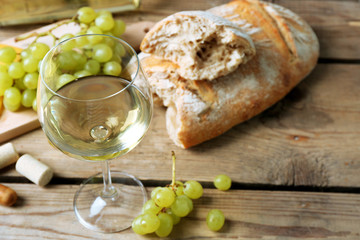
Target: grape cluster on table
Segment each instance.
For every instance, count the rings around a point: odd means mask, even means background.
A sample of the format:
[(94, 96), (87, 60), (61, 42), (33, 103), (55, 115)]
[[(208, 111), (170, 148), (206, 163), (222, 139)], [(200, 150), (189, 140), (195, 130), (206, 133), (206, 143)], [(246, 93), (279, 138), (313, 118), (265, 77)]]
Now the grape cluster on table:
[[(184, 183), (177, 181), (165, 187), (156, 187), (151, 193), (151, 199), (144, 204), (142, 209), (142, 213), (133, 220), (132, 224), (132, 228), (135, 233), (142, 235), (153, 233), (160, 237), (167, 237), (172, 232), (173, 226), (179, 223), (181, 218), (187, 216), (193, 209), (193, 199), (199, 199), (203, 194), (203, 187), (198, 181), (191, 180)], [(206, 220), (208, 228), (213, 231), (218, 231), (223, 227), (225, 220), (223, 212), (218, 209), (213, 209), (208, 212)], [(217, 189), (225, 191), (231, 187), (231, 179), (226, 175), (222, 174), (215, 177), (214, 184)]]
[[(22, 106), (26, 108), (33, 108), (36, 112), (36, 92), (41, 62), (51, 46), (41, 42), (35, 41), (18, 54), (14, 48), (7, 46), (0, 49), (0, 101), (3, 96), (3, 104), (5, 108), (11, 111), (16, 111)], [(114, 57), (120, 54), (113, 54), (113, 49), (110, 47), (108, 42), (103, 41), (102, 37), (93, 35), (86, 38), (80, 38), (76, 40), (71, 40), (64, 44), (62, 50), (66, 51), (59, 60), (63, 67), (64, 73), (59, 79), (59, 85), (63, 85), (75, 79), (90, 75), (102, 74), (118, 76), (122, 70), (121, 65), (121, 59)], [(89, 7), (82, 7), (77, 12), (77, 14), (72, 21), (80, 25), (80, 30), (77, 34), (67, 33), (56, 40), (59, 42), (74, 37), (75, 35), (94, 34), (105, 34), (120, 37), (125, 31), (126, 26), (124, 22), (113, 18), (111, 12), (104, 10), (97, 12), (93, 9)], [(84, 47), (86, 44), (89, 50), (89, 54), (85, 55), (77, 54), (73, 49), (77, 47)], [(123, 51), (123, 49), (114, 49), (117, 51)]]

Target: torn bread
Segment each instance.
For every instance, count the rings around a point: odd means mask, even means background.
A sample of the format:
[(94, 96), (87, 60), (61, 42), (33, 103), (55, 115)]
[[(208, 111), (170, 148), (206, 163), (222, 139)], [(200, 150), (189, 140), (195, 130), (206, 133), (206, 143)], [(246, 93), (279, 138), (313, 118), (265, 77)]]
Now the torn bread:
[(245, 63), (255, 55), (255, 47), (250, 37), (242, 31), (240, 27), (228, 20), (208, 12), (200, 11), (184, 11), (172, 15), (157, 23), (145, 36), (140, 46), (142, 52), (154, 54), (175, 63), (179, 66), (178, 73), (184, 78), (190, 80), (211, 80), (227, 74), (235, 70), (240, 64)]
[(235, 71), (212, 81), (190, 81), (179, 74), (179, 65), (171, 61), (160, 58), (154, 55), (141, 54), (141, 60), (154, 94), (167, 107), (166, 116), (166, 126), (170, 137), (179, 147), (188, 148), (218, 136), (234, 126), (255, 116), (281, 99), (297, 84), (310, 73), (316, 64), (319, 53), (319, 44), (316, 36), (307, 23), (291, 11), (277, 5), (253, 0), (239, 0), (208, 10), (230, 20), (242, 28), (253, 39), (256, 49), (256, 55), (245, 64), (241, 64)]

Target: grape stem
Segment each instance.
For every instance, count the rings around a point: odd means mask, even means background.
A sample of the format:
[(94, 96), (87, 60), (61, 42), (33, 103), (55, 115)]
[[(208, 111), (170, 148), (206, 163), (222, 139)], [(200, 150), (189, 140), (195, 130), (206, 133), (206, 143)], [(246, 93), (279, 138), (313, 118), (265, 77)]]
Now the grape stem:
[(172, 151), (172, 182), (171, 184), (173, 191), (175, 187), (175, 167), (176, 157), (174, 151)]

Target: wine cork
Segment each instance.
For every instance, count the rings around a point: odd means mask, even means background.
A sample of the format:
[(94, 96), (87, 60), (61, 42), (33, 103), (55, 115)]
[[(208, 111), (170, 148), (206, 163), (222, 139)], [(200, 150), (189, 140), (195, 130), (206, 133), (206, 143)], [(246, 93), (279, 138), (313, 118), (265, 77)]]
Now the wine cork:
[(1, 146), (0, 147), (0, 169), (1, 169), (17, 161), (19, 157), (19, 156), (15, 148), (12, 143), (9, 142)]
[(49, 182), (53, 176), (53, 172), (52, 169), (43, 163), (39, 161), (30, 155), (29, 154), (25, 154), (20, 157), (17, 162), (15, 167), (18, 172), (34, 183), (40, 186), (44, 186), (49, 183)]
[(15, 203), (17, 199), (17, 195), (15, 191), (14, 190), (10, 188), (0, 184), (0, 204), (6, 206), (11, 206)]

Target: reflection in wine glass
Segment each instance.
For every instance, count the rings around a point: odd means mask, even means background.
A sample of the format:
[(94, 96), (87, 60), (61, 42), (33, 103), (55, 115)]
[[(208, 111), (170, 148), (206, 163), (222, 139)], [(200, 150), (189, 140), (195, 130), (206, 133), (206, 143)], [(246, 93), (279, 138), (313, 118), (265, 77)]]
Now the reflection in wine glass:
[(104, 35), (83, 35), (63, 41), (49, 51), (42, 61), (40, 72), (41, 79), (38, 89), (38, 115), (42, 127), (51, 144), (69, 156), (79, 159), (93, 162), (98, 161), (102, 163), (102, 173), (95, 175), (84, 181), (75, 195), (74, 202), (74, 210), (79, 221), (85, 226), (90, 229), (103, 232), (116, 232), (130, 227), (132, 219), (139, 213), (143, 204), (146, 200), (146, 192), (141, 182), (133, 176), (123, 172), (111, 172), (109, 166), (109, 160), (124, 155), (135, 147), (141, 140), (148, 129), (152, 115), (152, 99), (150, 89), (146, 80), (135, 51), (125, 42), (115, 37)]

